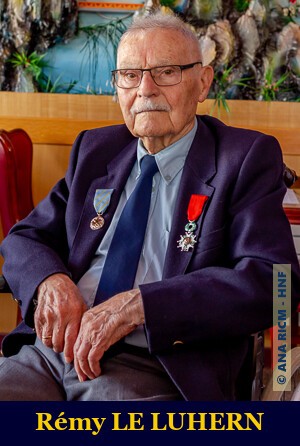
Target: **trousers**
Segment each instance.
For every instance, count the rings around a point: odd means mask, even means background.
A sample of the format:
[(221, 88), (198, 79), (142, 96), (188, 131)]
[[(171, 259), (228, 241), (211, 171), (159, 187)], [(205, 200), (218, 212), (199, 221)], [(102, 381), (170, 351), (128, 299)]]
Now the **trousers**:
[(141, 355), (129, 352), (117, 352), (114, 356), (101, 360), (102, 374), (97, 378), (80, 383), (75, 370), (72, 364), (67, 364), (64, 360), (63, 354), (56, 353), (51, 349), (43, 345), (38, 338), (35, 345), (24, 345), (17, 355), (6, 358), (0, 358), (0, 401), (159, 401), (182, 400), (183, 398), (157, 359), (149, 354)]

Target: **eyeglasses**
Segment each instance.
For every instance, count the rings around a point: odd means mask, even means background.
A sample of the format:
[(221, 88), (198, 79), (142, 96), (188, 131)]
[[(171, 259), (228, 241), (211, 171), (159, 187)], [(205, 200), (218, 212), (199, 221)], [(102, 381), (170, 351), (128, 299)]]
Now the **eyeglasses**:
[(127, 89), (136, 88), (140, 86), (143, 76), (144, 72), (149, 72), (152, 78), (156, 85), (161, 86), (171, 86), (179, 84), (182, 80), (182, 71), (188, 69), (193, 68), (195, 65), (200, 64), (202, 65), (202, 62), (198, 61), (196, 62), (184, 65), (174, 65), (162, 66), (146, 69), (130, 69), (132, 68), (114, 70), (112, 71), (113, 81), (119, 88)]

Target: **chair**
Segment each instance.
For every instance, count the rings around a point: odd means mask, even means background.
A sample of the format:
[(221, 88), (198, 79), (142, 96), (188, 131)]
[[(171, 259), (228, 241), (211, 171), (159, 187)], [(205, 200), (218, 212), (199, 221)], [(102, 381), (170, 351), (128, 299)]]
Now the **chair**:
[(32, 176), (32, 157), (33, 151), (32, 142), (28, 134), (23, 129), (15, 129), (11, 131), (0, 130), (0, 212), (3, 234), (5, 238), (12, 226), (20, 220), (27, 216), (29, 212), (33, 209), (32, 188), (31, 180)]
[(284, 164), (284, 169), (283, 176), (285, 184), (286, 184), (287, 188), (290, 188), (296, 185), (297, 182), (297, 187), (299, 178), (297, 175), (296, 171), (295, 171), (287, 166), (285, 165)]
[(263, 374), (264, 370), (264, 332), (258, 332), (249, 337), (247, 353), (237, 379), (236, 388), (236, 398), (240, 401), (260, 401), (264, 388), (264, 378)]
[[(0, 217), (2, 226), (3, 236), (5, 237), (13, 225), (25, 217), (33, 209), (32, 188), (31, 180), (32, 176), (32, 166), (33, 148), (31, 139), (27, 133), (22, 129), (15, 129), (11, 131), (0, 130)], [(5, 286), (3, 280), (0, 279), (0, 292), (5, 293), (9, 293), (9, 288)], [(19, 310), (16, 323), (18, 323), (21, 318)]]

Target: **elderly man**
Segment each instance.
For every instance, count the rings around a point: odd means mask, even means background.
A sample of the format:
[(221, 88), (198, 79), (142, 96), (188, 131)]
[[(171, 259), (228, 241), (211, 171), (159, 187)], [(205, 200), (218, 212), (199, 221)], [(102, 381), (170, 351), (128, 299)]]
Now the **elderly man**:
[(272, 325), (272, 264), (291, 264), (293, 280), (293, 305), (299, 300), (299, 271), (289, 225), (281, 206), (285, 191), (281, 151), (276, 139), (257, 132), (231, 128), (208, 116), (196, 116), (197, 103), (205, 101), (213, 78), (213, 68), (201, 64), (201, 54), (196, 36), (178, 17), (155, 14), (136, 20), (123, 36), (118, 49), (117, 68), (113, 73), (125, 125), (87, 131), (80, 134), (74, 145), (67, 174), (27, 218), (16, 225), (3, 243), (4, 273), (14, 293), (20, 301), (24, 322), (4, 340), (0, 377), (0, 400), (234, 400), (236, 380), (244, 359), (249, 335)]

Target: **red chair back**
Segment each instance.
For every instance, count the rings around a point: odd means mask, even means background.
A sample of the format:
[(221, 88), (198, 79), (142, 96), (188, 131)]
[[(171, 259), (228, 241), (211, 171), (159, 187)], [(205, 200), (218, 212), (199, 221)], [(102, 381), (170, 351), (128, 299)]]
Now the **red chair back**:
[(32, 157), (33, 151), (32, 142), (28, 134), (23, 129), (15, 129), (11, 131), (0, 130), (0, 214), (3, 232), (3, 236), (5, 237), (13, 225), (28, 215), (33, 208), (32, 189)]

